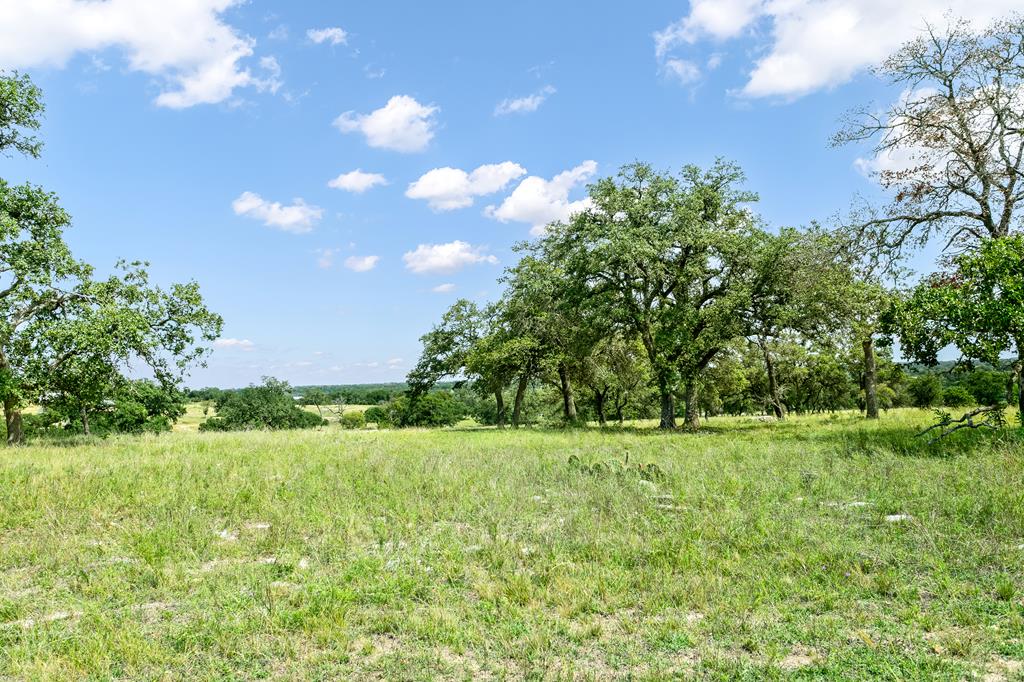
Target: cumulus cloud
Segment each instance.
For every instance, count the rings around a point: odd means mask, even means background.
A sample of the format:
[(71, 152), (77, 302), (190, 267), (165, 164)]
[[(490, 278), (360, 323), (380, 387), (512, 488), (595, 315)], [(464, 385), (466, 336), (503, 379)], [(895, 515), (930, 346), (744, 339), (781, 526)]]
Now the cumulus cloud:
[(455, 285), (452, 283), (443, 283), (432, 288), (431, 291), (435, 293), (449, 293), (455, 290)]
[(767, 35), (767, 43), (752, 67), (748, 80), (739, 91), (742, 96), (796, 98), (818, 90), (843, 84), (868, 67), (881, 61), (905, 42), (919, 35), (926, 23), (945, 25), (947, 13), (983, 24), (1020, 8), (1020, 0), (951, 0), (941, 3), (930, 0), (811, 0), (692, 0), (689, 14), (677, 22), (654, 34), (655, 52), (664, 65), (671, 52), (679, 47), (690, 49), (701, 40), (720, 42), (748, 34)]
[(497, 106), (494, 113), (497, 116), (519, 113), (527, 113), (536, 111), (540, 106), (550, 95), (555, 94), (556, 90), (553, 86), (548, 85), (540, 90), (530, 95), (518, 98), (502, 100)]
[(285, 231), (298, 234), (310, 232), (313, 228), (314, 224), (322, 218), (323, 210), (319, 207), (307, 204), (300, 198), (295, 199), (291, 205), (284, 205), (279, 202), (270, 202), (253, 192), (245, 191), (232, 204), (233, 211), (237, 215), (251, 218), (262, 221), (264, 225)]
[(466, 266), (480, 263), (497, 264), (498, 260), (495, 256), (486, 253), (486, 247), (480, 246), (474, 246), (461, 240), (457, 240), (452, 242), (443, 244), (421, 244), (414, 250), (404, 254), (403, 259), (406, 264), (407, 269), (417, 274), (452, 273)]
[(339, 27), (328, 27), (319, 29), (308, 29), (307, 36), (313, 43), (320, 44), (327, 42), (332, 45), (347, 44), (348, 35), (346, 31)]
[(569, 196), (571, 191), (587, 181), (596, 173), (597, 165), (595, 161), (588, 160), (573, 168), (557, 175), (550, 180), (535, 176), (526, 177), (500, 205), (487, 207), (484, 215), (503, 222), (521, 222), (531, 224), (531, 234), (542, 234), (549, 223), (557, 221), (565, 221), (573, 214), (586, 209), (592, 204), (588, 197), (575, 201), (570, 201)]
[(379, 260), (379, 256), (372, 255), (366, 256), (349, 256), (344, 262), (346, 268), (356, 272), (366, 272), (371, 270), (375, 267)]
[(502, 190), (512, 181), (526, 174), (526, 169), (510, 160), (502, 163), (481, 165), (470, 173), (460, 169), (448, 167), (436, 168), (427, 172), (409, 186), (405, 194), (408, 198), (427, 200), (430, 208), (436, 211), (448, 211), (467, 207), (473, 204), (474, 197), (490, 194)]
[(435, 114), (439, 111), (438, 107), (431, 105), (424, 105), (408, 95), (399, 95), (391, 98), (385, 106), (368, 114), (360, 114), (351, 111), (343, 113), (333, 123), (344, 133), (358, 132), (363, 134), (369, 146), (408, 153), (424, 151), (434, 136), (437, 123)]
[(221, 349), (233, 349), (247, 352), (255, 350), (255, 344), (251, 341), (247, 339), (227, 338), (222, 338), (214, 341), (212, 345), (216, 348)]
[(342, 174), (333, 179), (328, 182), (329, 187), (355, 193), (363, 193), (376, 186), (388, 185), (386, 178), (380, 174), (363, 172), (360, 168), (356, 170)]
[(8, 69), (46, 67), (63, 68), (76, 53), (96, 53), (115, 48), (123, 53), (129, 70), (148, 74), (162, 80), (162, 89), (155, 101), (158, 106), (180, 109), (200, 104), (218, 103), (230, 98), (238, 88), (251, 87), (261, 91), (275, 90), (280, 84), (275, 75), (254, 74), (244, 63), (254, 54), (254, 40), (238, 32), (223, 20), (223, 14), (243, 0), (191, 0), (187, 2), (168, 2), (164, 0), (109, 0), (102, 2), (79, 0), (32, 0), (4, 2), (0, 33), (0, 68)]

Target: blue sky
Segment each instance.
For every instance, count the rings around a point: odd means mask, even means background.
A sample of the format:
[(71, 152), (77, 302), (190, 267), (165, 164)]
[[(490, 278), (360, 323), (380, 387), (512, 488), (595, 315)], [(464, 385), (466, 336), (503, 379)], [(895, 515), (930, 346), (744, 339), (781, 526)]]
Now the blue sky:
[(242, 386), (268, 374), (299, 384), (400, 381), (419, 353), (418, 339), (456, 298), (493, 299), (501, 269), (515, 260), (511, 245), (529, 237), (537, 221), (565, 215), (585, 197), (586, 182), (639, 158), (667, 170), (724, 156), (741, 164), (761, 199), (758, 209), (770, 226), (803, 225), (844, 211), (857, 193), (877, 200), (880, 192), (864, 169), (880, 163), (867, 149), (830, 148), (829, 139), (846, 109), (872, 101), (882, 106), (899, 95), (873, 78), (865, 69), (948, 8), (982, 22), (1014, 7), (1008, 0), (907, 1), (898, 11), (878, 0), (711, 1), (634, 3), (306, 2), (195, 0), (180, 2), (45, 0), (0, 0), (0, 67), (25, 69), (46, 92), (45, 153), (41, 160), (0, 159), (3, 178), (36, 182), (58, 193), (75, 222), (67, 237), (77, 255), (103, 270), (120, 258), (149, 260), (158, 283), (198, 279), (211, 307), (225, 317), (224, 338), (204, 369), (195, 370), (189, 385)]

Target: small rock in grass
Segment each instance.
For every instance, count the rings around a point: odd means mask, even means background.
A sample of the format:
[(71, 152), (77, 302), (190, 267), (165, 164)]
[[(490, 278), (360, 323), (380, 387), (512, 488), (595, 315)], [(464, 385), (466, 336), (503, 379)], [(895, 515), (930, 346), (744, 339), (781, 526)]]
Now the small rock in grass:
[(251, 522), (247, 523), (245, 527), (249, 530), (267, 530), (271, 528), (271, 524), (266, 522)]
[(217, 537), (225, 541), (235, 541), (238, 539), (237, 534), (228, 529), (223, 529), (216, 533)]
[(304, 557), (298, 561), (297, 567), (301, 570), (305, 570), (309, 568), (309, 560)]
[(910, 514), (893, 514), (885, 516), (885, 521), (891, 523), (895, 523), (908, 521), (914, 519)]

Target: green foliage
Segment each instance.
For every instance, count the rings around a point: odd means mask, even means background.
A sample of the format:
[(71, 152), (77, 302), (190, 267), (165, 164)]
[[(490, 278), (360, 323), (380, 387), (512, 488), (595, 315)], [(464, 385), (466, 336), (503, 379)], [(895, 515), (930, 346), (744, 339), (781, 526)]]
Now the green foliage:
[(947, 407), (963, 407), (973, 404), (974, 398), (970, 392), (962, 386), (958, 385), (953, 385), (945, 389), (942, 393), (942, 404)]
[(465, 416), (464, 406), (449, 392), (436, 391), (417, 395), (412, 393), (395, 399), (382, 408), (385, 414), (384, 419), (377, 422), (381, 425), (399, 427), (431, 427), (452, 426)]
[(387, 407), (374, 405), (366, 409), (362, 414), (366, 423), (374, 423), (379, 425), (388, 424), (388, 412), (386, 408)]
[(343, 429), (359, 429), (365, 427), (367, 421), (363, 411), (345, 411), (338, 420)]
[[(26, 403), (49, 401), (80, 413), (83, 429), (88, 430), (88, 415), (117, 400), (116, 392), (127, 383), (128, 368), (141, 365), (149, 369), (165, 391), (177, 386), (191, 367), (202, 362), (209, 350), (201, 344), (216, 339), (222, 326), (221, 318), (207, 309), (196, 283), (174, 284), (165, 289), (150, 283), (146, 263), (117, 263), (117, 271), (105, 279), (95, 279), (92, 267), (75, 259), (63, 237), (71, 219), (59, 204), (56, 196), (30, 184), (13, 186), (0, 178), (0, 397), (9, 427), (8, 442), (20, 442), (21, 409)], [(40, 145), (28, 131), (37, 130), (42, 109), (39, 92), (27, 77), (0, 75), (0, 152), (10, 149), (35, 157)], [(124, 403), (123, 415), (133, 414), (113, 429), (131, 429), (148, 418), (131, 401)]]
[(973, 398), (974, 405), (993, 405), (1008, 401), (1013, 391), (1008, 389), (1008, 385), (1012, 390), (1012, 381), (1008, 373), (991, 370), (975, 369), (966, 374), (960, 382)]
[(43, 103), (41, 90), (35, 86), (26, 74), (0, 71), (0, 155), (8, 154), (10, 150), (31, 157), (39, 157), (42, 144), (32, 133), (40, 128), (40, 120), (45, 108)]
[(935, 406), (942, 403), (943, 395), (943, 385), (941, 380), (936, 376), (932, 374), (925, 374), (914, 378), (909, 382), (908, 390), (913, 406), (923, 408)]
[(297, 405), (292, 395), (291, 387), (286, 383), (270, 377), (265, 377), (262, 385), (253, 385), (241, 390), (222, 394), (216, 404), (216, 416), (209, 418), (200, 425), (200, 430), (209, 431), (223, 431), (268, 429), (273, 430), (284, 429), (310, 428), (325, 425), (326, 421), (319, 416), (303, 409)]

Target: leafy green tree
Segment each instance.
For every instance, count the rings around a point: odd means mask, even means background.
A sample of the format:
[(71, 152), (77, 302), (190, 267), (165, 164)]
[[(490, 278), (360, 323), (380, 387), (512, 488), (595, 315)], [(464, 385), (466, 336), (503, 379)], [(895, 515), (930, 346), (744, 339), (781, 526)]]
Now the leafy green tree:
[[(85, 427), (90, 406), (105, 400), (121, 381), (121, 374), (132, 361), (144, 363), (164, 387), (175, 385), (192, 365), (201, 362), (208, 350), (200, 342), (216, 339), (222, 324), (221, 318), (206, 309), (196, 283), (176, 284), (166, 291), (150, 284), (144, 263), (119, 264), (119, 272), (104, 280), (94, 280), (92, 268), (74, 259), (63, 237), (71, 219), (60, 207), (54, 195), (32, 185), (12, 186), (0, 179), (0, 399), (3, 403), (8, 444), (22, 442), (22, 405), (56, 392), (77, 396)], [(15, 150), (36, 157), (40, 145), (28, 131), (37, 130), (42, 109), (38, 90), (24, 77), (1, 76), (0, 81), (0, 152)]]
[(740, 334), (738, 309), (748, 292), (744, 288), (750, 237), (755, 228), (746, 205), (757, 197), (737, 188), (745, 176), (736, 166), (720, 161), (707, 171), (688, 165), (678, 177), (655, 172), (650, 166), (638, 163), (625, 166), (616, 178), (601, 179), (589, 189), (593, 207), (572, 217), (567, 224), (551, 224), (540, 248), (546, 259), (565, 271), (567, 286), (563, 294), (573, 305), (590, 310), (630, 338), (638, 338), (644, 346), (661, 401), (661, 428), (675, 428), (674, 393), (682, 384), (687, 402), (686, 422), (691, 428), (700, 425), (696, 397), (699, 376), (730, 339)]
[(970, 392), (965, 388), (959, 385), (955, 385), (945, 388), (942, 394), (942, 405), (949, 407), (964, 407), (972, 404), (974, 399)]
[(383, 408), (387, 413), (386, 423), (391, 426), (402, 427), (429, 427), (452, 426), (465, 416), (463, 406), (449, 391), (432, 391), (424, 394), (410, 394), (396, 398)]
[(270, 430), (310, 428), (327, 424), (321, 417), (298, 406), (292, 395), (292, 390), (289, 383), (265, 376), (263, 384), (250, 386), (241, 390), (222, 393), (216, 404), (216, 416), (209, 418), (200, 425), (200, 430), (209, 431), (226, 431), (266, 429)]
[(994, 405), (1004, 401), (1009, 402), (1013, 393), (1012, 378), (1005, 372), (979, 369), (975, 369), (967, 373), (960, 383), (972, 396), (976, 405)]
[(40, 128), (40, 119), (45, 109), (40, 89), (34, 85), (27, 75), (11, 72), (0, 71), (0, 155), (9, 155), (11, 151), (35, 158), (39, 157), (42, 144), (33, 133)]
[(933, 374), (924, 374), (911, 380), (908, 389), (912, 402), (913, 406), (923, 408), (933, 407), (942, 403), (943, 393), (944, 388), (941, 380)]
[[(949, 345), (961, 352), (961, 363), (968, 365), (976, 361), (998, 366), (1004, 353), (1011, 352), (1016, 355), (1015, 375), (1019, 390), (1024, 380), (1020, 367), (1024, 361), (1024, 236), (1016, 236), (983, 240), (977, 250), (963, 253), (953, 258), (949, 271), (931, 276), (914, 288), (910, 295), (893, 313), (890, 322), (898, 333), (904, 353), (926, 365), (936, 365), (938, 353)], [(1024, 415), (1024, 391), (1018, 390), (1018, 408)]]

